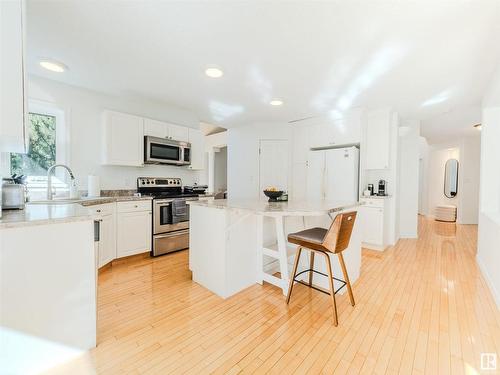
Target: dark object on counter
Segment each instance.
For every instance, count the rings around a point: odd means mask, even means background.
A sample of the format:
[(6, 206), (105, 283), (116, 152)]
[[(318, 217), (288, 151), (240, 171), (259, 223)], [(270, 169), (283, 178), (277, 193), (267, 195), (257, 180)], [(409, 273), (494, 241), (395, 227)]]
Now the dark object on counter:
[(370, 195), (374, 195), (374, 185), (372, 184), (368, 184), (368, 190), (370, 191)]
[(380, 180), (378, 186), (378, 191), (377, 195), (380, 196), (385, 196), (387, 193), (387, 182), (384, 180)]
[(278, 200), (277, 198), (281, 196), (283, 193), (283, 191), (272, 191), (264, 190), (263, 193), (270, 199), (267, 201), (272, 202), (277, 202)]
[(185, 200), (181, 199), (174, 199), (172, 202), (171, 211), (172, 209), (172, 224), (176, 224), (183, 220), (187, 214), (188, 210), (187, 205)]
[(195, 183), (196, 184), (185, 186), (183, 187), (183, 191), (184, 193), (195, 194), (205, 194), (205, 193), (208, 188), (208, 186), (206, 185), (198, 185)]

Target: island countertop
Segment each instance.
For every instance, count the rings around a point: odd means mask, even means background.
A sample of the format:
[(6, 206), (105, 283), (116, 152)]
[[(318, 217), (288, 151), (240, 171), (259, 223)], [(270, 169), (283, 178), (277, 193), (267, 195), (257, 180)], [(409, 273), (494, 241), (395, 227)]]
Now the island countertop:
[(259, 200), (222, 199), (220, 200), (192, 201), (186, 202), (190, 205), (221, 209), (232, 209), (247, 210), (257, 214), (268, 216), (314, 216), (336, 212), (358, 207), (364, 203), (360, 202), (352, 202), (329, 200), (294, 200), (274, 202), (269, 202), (265, 199)]

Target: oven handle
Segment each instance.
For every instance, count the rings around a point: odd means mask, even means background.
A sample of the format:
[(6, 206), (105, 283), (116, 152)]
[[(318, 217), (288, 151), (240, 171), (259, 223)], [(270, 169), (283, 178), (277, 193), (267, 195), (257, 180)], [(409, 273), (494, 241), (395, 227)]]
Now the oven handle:
[(165, 234), (159, 235), (155, 235), (154, 238), (157, 239), (166, 238), (175, 236), (180, 235), (189, 234), (189, 229), (184, 229), (186, 230), (183, 230), (172, 232)]

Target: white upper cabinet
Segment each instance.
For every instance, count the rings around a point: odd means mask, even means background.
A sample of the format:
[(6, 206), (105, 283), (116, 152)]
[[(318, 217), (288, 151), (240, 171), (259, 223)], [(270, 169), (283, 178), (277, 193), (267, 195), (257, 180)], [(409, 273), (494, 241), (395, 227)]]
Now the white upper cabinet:
[(103, 160), (103, 164), (110, 165), (133, 166), (143, 166), (143, 137), (144, 131), (143, 122), (143, 118), (132, 115), (109, 111), (104, 112), (104, 121), (103, 125), (104, 135)]
[(318, 147), (326, 147), (350, 144), (361, 142), (361, 113), (354, 113), (346, 114), (342, 117), (337, 119), (325, 119), (314, 125), (308, 126), (309, 146), (313, 148)]
[(156, 120), (148, 119), (144, 118), (144, 135), (147, 136), (151, 136), (161, 138), (167, 138), (168, 136), (168, 124)]
[(23, 0), (11, 0), (7, 1), (0, 1), (0, 54), (1, 58), (0, 71), (0, 151), (26, 153), (27, 135), (26, 128), (27, 114), (26, 105), (25, 64), (25, 52), (24, 48), (25, 34), (25, 5)]
[(366, 153), (366, 169), (388, 169), (390, 165), (390, 161), (391, 119), (390, 111), (382, 110), (369, 113), (366, 119), (366, 134), (364, 142)]
[(186, 127), (167, 123), (155, 120), (144, 118), (144, 135), (148, 136), (152, 136), (162, 138), (166, 138), (179, 141), (183, 141), (187, 142), (189, 139), (189, 129)]
[(200, 130), (191, 128), (188, 128), (189, 136), (189, 141), (191, 144), (191, 163), (188, 167), (188, 169), (196, 170), (200, 170), (204, 169), (205, 160), (204, 156), (205, 152), (204, 153), (205, 148), (204, 143), (204, 136)]
[(186, 127), (170, 124), (168, 126), (168, 137), (171, 139), (179, 141), (189, 141), (190, 136), (189, 131), (190, 130)]

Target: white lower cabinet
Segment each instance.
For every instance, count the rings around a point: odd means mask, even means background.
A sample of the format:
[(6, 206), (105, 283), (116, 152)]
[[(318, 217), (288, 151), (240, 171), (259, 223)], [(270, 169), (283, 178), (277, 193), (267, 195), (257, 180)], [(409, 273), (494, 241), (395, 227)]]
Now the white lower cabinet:
[(90, 207), (90, 209), (101, 216), (99, 226), (99, 241), (97, 244), (97, 267), (100, 268), (112, 261), (116, 258), (116, 227), (115, 222), (116, 218), (115, 209), (115, 203), (109, 203), (107, 204), (103, 204)]
[(112, 261), (116, 258), (116, 240), (115, 223), (115, 219), (114, 215), (105, 215), (102, 219), (100, 226), (100, 231), (101, 235), (99, 245), (99, 249), (98, 264), (99, 268), (107, 264)]
[(381, 198), (364, 198), (360, 200), (365, 203), (360, 209), (362, 225), (362, 237), (363, 247), (369, 248), (375, 250), (384, 250), (386, 246), (385, 231), (384, 232), (385, 214), (385, 199)]
[(151, 251), (152, 225), (152, 220), (151, 201), (141, 202), (137, 204), (129, 202), (117, 202), (117, 258), (138, 254)]

